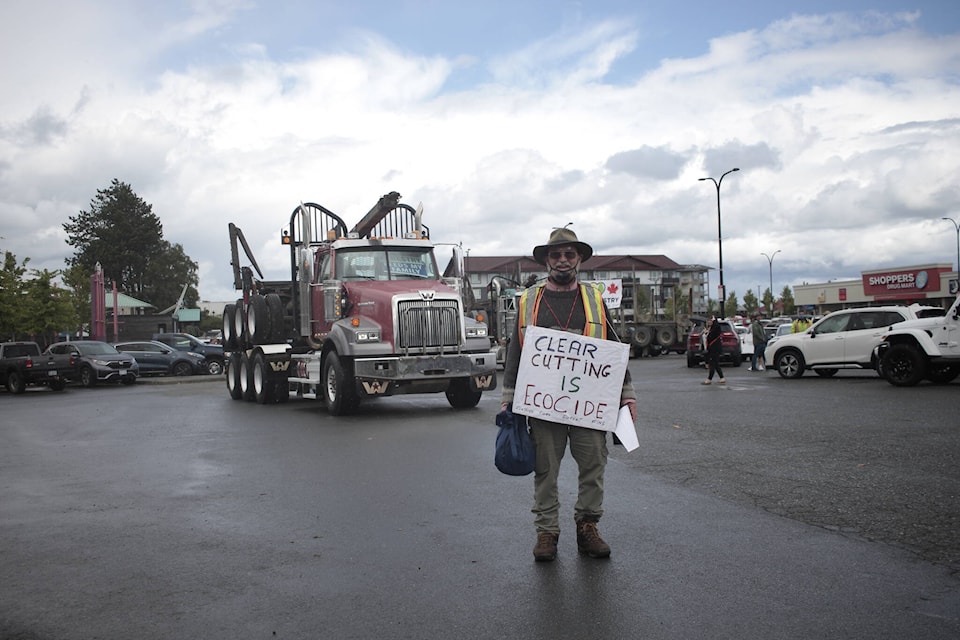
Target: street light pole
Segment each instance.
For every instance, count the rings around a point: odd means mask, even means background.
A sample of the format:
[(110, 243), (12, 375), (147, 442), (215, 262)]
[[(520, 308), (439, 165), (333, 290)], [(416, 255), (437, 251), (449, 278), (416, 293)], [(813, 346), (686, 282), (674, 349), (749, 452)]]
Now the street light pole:
[(723, 274), (722, 239), (720, 201), (720, 188), (723, 178), (730, 173), (739, 171), (739, 168), (734, 168), (720, 175), (719, 181), (709, 177), (697, 179), (701, 181), (709, 180), (713, 182), (716, 188), (717, 196), (717, 214), (719, 261), (719, 285), (721, 294), (720, 311), (719, 318), (725, 318), (725, 305), (726, 295)]
[(956, 229), (957, 235), (957, 269), (958, 287), (960, 287), (960, 223), (950, 218), (945, 217), (941, 219), (943, 220), (950, 221), (954, 225)]
[[(771, 308), (774, 300), (773, 282), (772, 273), (772, 263), (774, 258), (781, 250), (777, 249), (771, 256), (763, 252), (760, 254), (767, 258), (768, 262), (769, 269), (770, 287), (769, 289), (771, 294)], [(772, 317), (772, 308), (768, 310), (769, 317)]]

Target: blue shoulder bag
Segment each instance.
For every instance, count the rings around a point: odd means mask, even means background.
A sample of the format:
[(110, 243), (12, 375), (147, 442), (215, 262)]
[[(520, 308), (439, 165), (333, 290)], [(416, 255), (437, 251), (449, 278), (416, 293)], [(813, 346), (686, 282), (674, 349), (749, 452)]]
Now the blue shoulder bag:
[(499, 428), (496, 440), (495, 457), (495, 464), (498, 470), (507, 475), (520, 476), (528, 475), (534, 471), (535, 461), (535, 449), (528, 427), (526, 417), (512, 412), (512, 403), (507, 408), (496, 415), (496, 423)]

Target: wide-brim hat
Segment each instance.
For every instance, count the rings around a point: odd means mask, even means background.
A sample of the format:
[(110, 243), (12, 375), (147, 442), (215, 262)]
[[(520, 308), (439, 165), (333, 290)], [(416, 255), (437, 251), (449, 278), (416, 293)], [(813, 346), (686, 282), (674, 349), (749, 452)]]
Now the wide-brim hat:
[(579, 241), (575, 233), (564, 226), (563, 228), (556, 228), (552, 231), (546, 244), (537, 246), (533, 250), (533, 257), (539, 263), (545, 265), (548, 252), (551, 248), (561, 246), (574, 246), (581, 256), (581, 262), (587, 261), (593, 254), (593, 249), (589, 244)]

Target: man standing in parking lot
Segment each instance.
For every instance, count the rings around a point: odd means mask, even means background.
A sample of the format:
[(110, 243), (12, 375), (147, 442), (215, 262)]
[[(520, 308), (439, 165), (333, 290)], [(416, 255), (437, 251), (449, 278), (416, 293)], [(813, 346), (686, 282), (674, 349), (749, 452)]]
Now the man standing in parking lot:
[(726, 384), (720, 364), (720, 358), (722, 350), (722, 324), (713, 316), (709, 321), (706, 342), (706, 352), (708, 368), (708, 378), (701, 383), (705, 385), (710, 385), (715, 374), (719, 376), (719, 384)]
[[(592, 558), (608, 558), (611, 553), (610, 547), (599, 535), (598, 522), (603, 513), (604, 475), (608, 454), (606, 431), (529, 418), (530, 430), (536, 452), (534, 475), (534, 524), (538, 535), (532, 554), (537, 562), (547, 562), (556, 559), (560, 527), (560, 496), (558, 484), (561, 461), (567, 446), (578, 467), (578, 487), (574, 513), (578, 551)], [(618, 340), (608, 328), (612, 326), (600, 289), (578, 282), (578, 272), (581, 264), (593, 256), (592, 246), (580, 241), (571, 229), (554, 228), (547, 243), (533, 248), (534, 259), (546, 267), (548, 274), (546, 282), (528, 287), (522, 295), (518, 307), (518, 317), (508, 349), (504, 370), (501, 411), (507, 411), (514, 398), (524, 336), (527, 327), (542, 327), (601, 339)], [(636, 421), (636, 395), (627, 369), (620, 391), (620, 407), (628, 407), (632, 419)]]

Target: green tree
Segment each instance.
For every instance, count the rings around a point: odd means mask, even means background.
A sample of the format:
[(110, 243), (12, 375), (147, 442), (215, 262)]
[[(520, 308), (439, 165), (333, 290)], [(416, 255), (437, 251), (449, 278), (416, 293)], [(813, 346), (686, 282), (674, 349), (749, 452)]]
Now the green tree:
[(127, 184), (114, 179), (108, 189), (99, 190), (91, 202), (89, 211), (82, 211), (62, 225), (68, 236), (68, 244), (76, 249), (75, 255), (67, 260), (69, 266), (80, 266), (89, 274), (93, 273), (96, 263), (101, 263), (106, 281), (115, 281), (119, 289), (138, 297), (142, 295), (148, 266), (162, 251), (162, 226), (159, 219), (152, 211), (152, 206), (143, 201)]
[[(97, 263), (101, 264), (106, 282), (115, 281), (119, 290), (152, 304), (159, 310), (175, 305), (184, 284), (189, 286), (183, 303), (188, 307), (195, 306), (198, 300), (198, 265), (188, 257), (181, 244), (173, 244), (163, 239), (160, 219), (152, 212), (152, 206), (141, 199), (129, 185), (114, 178), (109, 188), (100, 190), (90, 204), (89, 211), (82, 211), (62, 226), (68, 235), (68, 244), (76, 248), (74, 256), (67, 259), (72, 283), (76, 291), (82, 280), (93, 274)], [(88, 308), (85, 313), (78, 310), (80, 318), (90, 317)], [(88, 282), (81, 287), (89, 290)]]
[(199, 300), (198, 287), (198, 265), (187, 256), (179, 243), (172, 244), (164, 240), (161, 244), (161, 251), (148, 267), (145, 277), (145, 285), (142, 294), (145, 300), (156, 306), (158, 310), (167, 308), (176, 303), (184, 284), (189, 286), (184, 296), (184, 307), (194, 308)]
[(765, 308), (767, 317), (772, 318), (775, 312), (774, 305), (775, 307), (775, 300), (771, 291), (769, 287), (764, 290), (763, 297), (763, 304)]
[(739, 305), (736, 293), (735, 291), (731, 291), (729, 295), (726, 299), (724, 310), (724, 317), (731, 317), (737, 315)]
[(748, 289), (744, 296), (743, 303), (744, 309), (747, 317), (752, 317), (759, 307), (759, 302), (756, 296), (751, 289)]
[(67, 291), (54, 286), (53, 279), (59, 275), (59, 271), (32, 270), (33, 278), (24, 282), (25, 300), (25, 318), (24, 330), (44, 347), (56, 341), (59, 333), (77, 325), (77, 317)]
[(780, 298), (782, 302), (783, 310), (782, 309), (783, 314), (789, 316), (794, 314), (796, 310), (796, 306), (792, 291), (787, 284), (782, 290)]
[(26, 265), (29, 261), (29, 258), (24, 259), (22, 263), (18, 263), (16, 255), (6, 250), (4, 254), (3, 268), (0, 272), (0, 339), (16, 339), (17, 334), (22, 331), (25, 317), (24, 288), (23, 277), (27, 270)]

